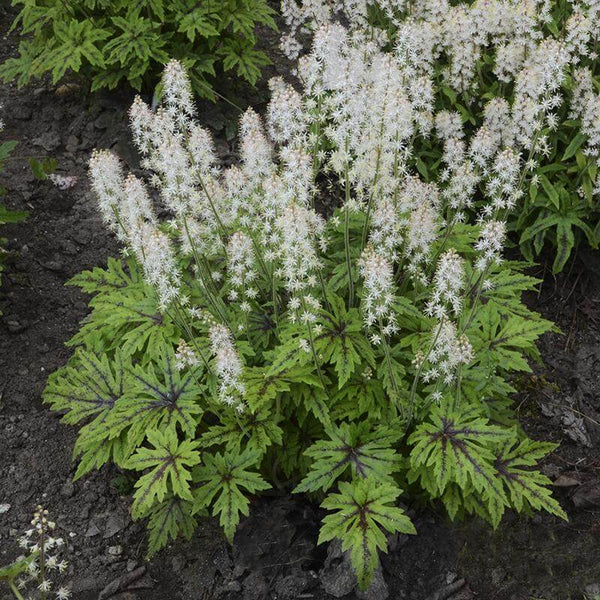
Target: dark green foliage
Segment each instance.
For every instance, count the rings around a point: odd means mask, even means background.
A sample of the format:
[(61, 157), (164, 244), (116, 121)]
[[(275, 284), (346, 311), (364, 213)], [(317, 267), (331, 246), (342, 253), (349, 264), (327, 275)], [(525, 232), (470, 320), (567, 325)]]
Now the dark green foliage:
[(0, 69), (0, 76), (6, 81), (15, 80), (22, 85), (49, 72), (55, 83), (70, 72), (80, 75), (90, 82), (92, 91), (107, 87), (111, 89), (126, 81), (134, 88), (151, 90), (157, 82), (157, 75), (169, 58), (179, 58), (186, 64), (196, 93), (211, 99), (215, 99), (212, 84), (217, 74), (230, 71), (252, 84), (260, 77), (260, 69), (269, 62), (265, 54), (254, 47), (257, 40), (256, 27), (262, 25), (274, 28), (273, 11), (266, 0), (204, 0), (199, 3), (192, 0), (144, 0), (136, 3), (126, 0), (13, 0), (13, 5), (23, 7), (11, 28), (19, 30), (23, 37), (19, 46), (19, 56), (7, 60)]

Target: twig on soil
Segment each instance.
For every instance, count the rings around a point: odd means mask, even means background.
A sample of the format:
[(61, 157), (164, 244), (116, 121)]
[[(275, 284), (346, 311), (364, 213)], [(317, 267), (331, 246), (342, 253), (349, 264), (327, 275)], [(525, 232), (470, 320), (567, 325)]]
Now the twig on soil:
[(466, 584), (466, 580), (461, 578), (430, 595), (424, 600), (445, 600), (458, 591), (463, 588)]
[[(146, 574), (146, 566), (142, 566), (114, 580), (105, 587), (100, 593), (97, 600), (104, 600), (120, 592), (125, 591), (139, 581)], [(150, 583), (147, 585), (135, 585), (136, 589), (140, 589), (142, 587), (151, 587)]]

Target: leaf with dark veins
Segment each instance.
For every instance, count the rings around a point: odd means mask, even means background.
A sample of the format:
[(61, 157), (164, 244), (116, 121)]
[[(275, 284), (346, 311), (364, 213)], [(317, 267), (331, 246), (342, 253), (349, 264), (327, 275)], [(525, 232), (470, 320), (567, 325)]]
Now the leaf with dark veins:
[(66, 411), (62, 421), (68, 424), (76, 424), (91, 417), (102, 418), (111, 410), (117, 401), (121, 398), (129, 380), (128, 374), (124, 371), (122, 357), (120, 352), (116, 352), (112, 361), (104, 354), (98, 356), (85, 350), (79, 349), (70, 365), (50, 376), (44, 395), (44, 401), (52, 405), (53, 410)]
[(190, 484), (192, 477), (190, 469), (200, 463), (200, 454), (196, 449), (199, 445), (197, 441), (185, 440), (179, 443), (175, 430), (170, 428), (162, 432), (158, 430), (148, 432), (147, 437), (153, 448), (141, 448), (123, 464), (124, 468), (141, 471), (149, 469), (135, 484), (136, 490), (132, 507), (132, 515), (135, 519), (147, 513), (155, 503), (162, 502), (169, 493), (178, 497), (189, 500), (193, 499)]
[(318, 544), (337, 538), (342, 541), (342, 550), (350, 552), (351, 563), (356, 573), (361, 589), (366, 589), (378, 565), (378, 550), (387, 551), (387, 539), (384, 532), (390, 533), (399, 532), (407, 534), (416, 534), (414, 526), (403, 510), (393, 505), (402, 490), (389, 483), (382, 483), (374, 478), (354, 480), (350, 482), (339, 482), (339, 493), (329, 494), (321, 506), (333, 512), (325, 517), (320, 531)]
[(435, 497), (442, 495), (449, 483), (456, 483), (462, 490), (472, 486), (486, 501), (494, 520), (500, 518), (507, 503), (506, 493), (497, 478), (493, 463), (495, 458), (492, 448), (511, 439), (513, 431), (489, 424), (488, 420), (479, 416), (475, 410), (468, 408), (453, 411), (447, 408), (434, 407), (431, 413), (430, 422), (421, 423), (407, 441), (413, 446), (410, 456), (411, 472), (408, 476), (410, 480), (420, 479), (423, 486)]
[(152, 508), (148, 523), (149, 536), (147, 557), (151, 557), (158, 551), (167, 545), (168, 541), (176, 539), (180, 534), (186, 539), (190, 539), (196, 527), (196, 519), (191, 515), (192, 507), (192, 502), (176, 497), (171, 497), (160, 504)]
[(567, 520), (567, 516), (557, 500), (552, 497), (551, 490), (547, 487), (552, 483), (547, 477), (538, 471), (532, 469), (545, 456), (555, 448), (555, 444), (525, 439), (517, 443), (512, 442), (502, 446), (497, 454), (494, 464), (498, 477), (508, 491), (511, 504), (518, 512), (528, 505), (537, 510), (544, 510), (561, 518)]
[(272, 487), (258, 474), (247, 469), (259, 466), (262, 453), (258, 451), (248, 450), (241, 453), (209, 454), (204, 455), (205, 464), (194, 471), (194, 480), (203, 484), (194, 491), (194, 513), (213, 505), (212, 516), (219, 515), (220, 523), (228, 540), (232, 543), (235, 530), (240, 520), (240, 514), (247, 516), (249, 512), (249, 501), (244, 492), (252, 494)]
[(375, 476), (381, 481), (391, 481), (390, 475), (400, 468), (400, 457), (392, 446), (401, 436), (391, 428), (380, 426), (371, 431), (366, 425), (342, 423), (339, 427), (332, 427), (328, 433), (330, 440), (319, 440), (304, 452), (314, 460), (311, 470), (293, 491), (297, 493), (321, 490), (327, 491), (340, 476), (349, 468), (355, 477)]

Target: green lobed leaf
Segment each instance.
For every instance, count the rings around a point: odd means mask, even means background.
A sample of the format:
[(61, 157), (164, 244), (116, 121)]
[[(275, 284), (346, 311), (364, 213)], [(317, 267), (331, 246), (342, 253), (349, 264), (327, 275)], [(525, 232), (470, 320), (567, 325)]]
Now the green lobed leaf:
[(258, 466), (261, 456), (260, 451), (247, 450), (238, 454), (226, 452), (224, 454), (204, 455), (205, 464), (194, 471), (194, 481), (203, 484), (194, 491), (194, 513), (212, 505), (212, 514), (219, 517), (220, 523), (228, 540), (232, 543), (235, 530), (240, 520), (240, 515), (249, 515), (249, 501), (245, 494), (265, 490), (271, 487), (259, 474), (247, 469)]
[(147, 438), (152, 448), (142, 447), (123, 464), (124, 468), (147, 472), (139, 478), (135, 485), (136, 490), (132, 507), (132, 516), (136, 518), (147, 514), (154, 504), (163, 502), (168, 494), (187, 500), (193, 500), (190, 484), (192, 479), (191, 468), (200, 463), (200, 454), (196, 449), (199, 445), (198, 441), (184, 440), (180, 442), (174, 429), (169, 427), (163, 433), (159, 430), (147, 431)]
[(403, 510), (393, 505), (400, 494), (400, 489), (389, 483), (383, 483), (374, 478), (339, 483), (339, 493), (329, 494), (320, 506), (333, 512), (324, 518), (319, 535), (318, 544), (338, 538), (342, 541), (342, 551), (349, 551), (351, 563), (356, 573), (361, 590), (367, 588), (379, 563), (378, 551), (387, 551), (387, 539), (383, 531), (390, 533), (398, 532), (408, 534), (417, 534), (414, 526)]

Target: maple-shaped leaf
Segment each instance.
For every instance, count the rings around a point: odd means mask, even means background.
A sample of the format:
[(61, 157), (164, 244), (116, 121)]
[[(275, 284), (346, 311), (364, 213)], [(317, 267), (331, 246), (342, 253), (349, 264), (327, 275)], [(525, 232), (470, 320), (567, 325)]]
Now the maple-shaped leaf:
[(302, 383), (292, 385), (291, 388), (290, 398), (295, 400), (298, 404), (302, 403), (305, 413), (303, 415), (298, 405), (298, 417), (299, 421), (303, 421), (305, 415), (310, 413), (326, 428), (331, 427), (332, 423), (330, 415), (330, 407), (331, 403), (326, 390), (322, 388), (317, 375), (313, 385)]
[(169, 428), (162, 432), (158, 430), (148, 431), (147, 438), (152, 448), (142, 447), (123, 464), (124, 468), (141, 471), (149, 469), (135, 484), (136, 490), (132, 507), (132, 515), (135, 519), (147, 513), (156, 502), (163, 502), (168, 495), (172, 495), (189, 500), (193, 499), (190, 484), (192, 477), (190, 469), (200, 463), (200, 453), (196, 450), (198, 442), (189, 440), (179, 441), (174, 428)]
[(176, 368), (173, 348), (169, 345), (162, 345), (155, 361), (145, 367), (137, 366), (131, 370), (131, 385), (127, 391), (116, 403), (107, 420), (112, 431), (120, 433), (126, 427), (130, 444), (134, 449), (142, 442), (148, 431), (166, 428), (179, 428), (188, 437), (193, 438), (200, 416), (203, 412), (201, 401), (204, 389), (198, 381), (196, 373), (189, 370), (180, 371)]
[(192, 515), (192, 502), (175, 497), (172, 497), (153, 507), (149, 515), (148, 526), (149, 533), (147, 557), (150, 558), (157, 552), (168, 544), (169, 540), (174, 540), (180, 535), (187, 539), (191, 538), (196, 526), (196, 520)]
[(332, 312), (322, 310), (322, 330), (315, 340), (315, 348), (324, 363), (329, 362), (333, 365), (338, 378), (338, 389), (342, 389), (357, 367), (362, 361), (366, 361), (371, 367), (375, 369), (375, 359), (371, 346), (363, 332), (363, 325), (361, 315), (358, 309), (346, 309), (345, 302), (338, 296), (331, 293), (328, 297)]
[(221, 424), (211, 426), (208, 430), (201, 435), (200, 440), (201, 447), (207, 448), (213, 446), (224, 446), (227, 451), (237, 453), (243, 448), (252, 450), (264, 454), (271, 445), (276, 444), (281, 445), (283, 431), (277, 424), (270, 410), (264, 407), (255, 411), (248, 409), (240, 414), (233, 410), (227, 413), (220, 406), (220, 418)]
[(281, 449), (277, 448), (273, 448), (272, 455), (272, 459), (283, 472), (287, 478), (292, 480), (304, 475), (309, 471), (314, 461), (304, 452), (314, 443), (314, 439), (319, 439), (323, 437), (323, 427), (312, 415), (308, 414), (303, 422), (293, 422), (289, 419), (286, 419), (285, 434), (283, 438)]
[(436, 406), (431, 411), (430, 420), (420, 424), (407, 441), (412, 447), (409, 458), (411, 469), (409, 476), (410, 482), (419, 479), (422, 486), (434, 497), (442, 495), (449, 484), (454, 483), (464, 490), (471, 485), (479, 493), (493, 515), (502, 514), (507, 501), (505, 492), (497, 477), (493, 464), (495, 458), (492, 448), (499, 443), (503, 443), (512, 437), (512, 431), (490, 424), (487, 419), (480, 417), (476, 410), (471, 407), (459, 409), (443, 408)]
[(333, 512), (324, 518), (320, 531), (318, 544), (337, 538), (342, 541), (342, 550), (350, 552), (351, 563), (356, 573), (360, 588), (364, 589), (368, 586), (379, 563), (378, 551), (387, 551), (387, 539), (384, 532), (392, 533), (397, 532), (415, 535), (416, 531), (411, 521), (399, 507), (393, 505), (401, 492), (397, 487), (389, 483), (383, 483), (374, 478), (354, 480), (350, 482), (339, 482), (339, 493), (329, 494), (320, 506)]
[(476, 362), (490, 371), (498, 367), (505, 371), (517, 371), (532, 372), (527, 360), (527, 356), (537, 358), (539, 354), (534, 342), (544, 333), (553, 329), (552, 323), (536, 315), (526, 317), (519, 315), (513, 314), (506, 317), (496, 305), (490, 302), (479, 310), (474, 325), (466, 332), (472, 342)]
[(219, 515), (220, 523), (228, 540), (232, 543), (235, 530), (240, 520), (240, 514), (247, 516), (249, 512), (249, 501), (245, 494), (265, 490), (271, 487), (259, 474), (247, 469), (260, 466), (261, 452), (247, 450), (238, 454), (226, 452), (223, 455), (217, 452), (215, 455), (205, 454), (204, 459), (205, 464), (194, 471), (194, 480), (203, 484), (194, 491), (194, 512), (207, 508), (212, 504), (212, 512), (213, 516)]
[(375, 377), (367, 370), (364, 374), (355, 373), (342, 389), (338, 390), (333, 397), (334, 402), (333, 415), (337, 420), (344, 419), (354, 420), (366, 418), (375, 419), (380, 419), (383, 411), (387, 411), (388, 403), (383, 385), (379, 379)]
[(488, 274), (487, 278), (490, 283), (489, 287), (481, 292), (482, 299), (486, 304), (490, 302), (494, 303), (500, 306), (509, 313), (517, 314), (523, 316), (529, 316), (536, 317), (535, 313), (533, 313), (523, 304), (521, 299), (523, 292), (536, 289), (541, 280), (524, 274), (520, 271), (528, 264), (512, 262), (510, 263), (503, 262), (500, 267), (496, 266), (492, 267), (492, 272)]
[(89, 303), (93, 310), (85, 319), (80, 331), (69, 341), (68, 345), (83, 345), (87, 349), (98, 353), (118, 347), (124, 355), (131, 355), (142, 351), (142, 361), (156, 354), (161, 345), (168, 343), (176, 344), (180, 336), (177, 332), (173, 322), (169, 316), (160, 311), (153, 288), (145, 283), (134, 262), (128, 262), (127, 273), (118, 261), (110, 261), (106, 270), (97, 268), (92, 271), (87, 271), (73, 278), (69, 283), (79, 286), (87, 292), (96, 294)]
[[(497, 475), (507, 489), (511, 505), (516, 511), (521, 511), (528, 506), (538, 510), (543, 510), (567, 520), (566, 514), (556, 499), (552, 497), (551, 490), (547, 487), (552, 483), (545, 475), (533, 469), (543, 457), (556, 448), (556, 444), (535, 441), (527, 438), (517, 443), (512, 441), (502, 445), (497, 453), (494, 465)], [(499, 520), (493, 522), (494, 527), (498, 525)]]
[(302, 365), (295, 364), (273, 373), (271, 368), (250, 367), (244, 370), (244, 381), (246, 389), (245, 399), (251, 409), (257, 409), (264, 406), (269, 406), (279, 395), (290, 391), (294, 383), (302, 383), (322, 387), (313, 363)]
[(120, 428), (111, 428), (110, 420), (115, 406), (132, 386), (132, 378), (126, 369), (121, 352), (117, 350), (112, 357), (107, 354), (96, 355), (79, 348), (69, 364), (50, 376), (48, 383), (43, 395), (44, 401), (50, 404), (53, 410), (66, 411), (61, 421), (70, 424), (76, 424), (84, 421), (88, 422), (80, 429), (72, 455), (79, 463), (75, 475), (76, 479), (112, 460), (118, 463), (128, 454)]
[(106, 427), (104, 421), (95, 420), (80, 429), (73, 451), (73, 458), (79, 462), (74, 477), (75, 481), (91, 471), (100, 468), (111, 461), (118, 465), (122, 465), (132, 452), (132, 448), (128, 445), (125, 432), (115, 437), (110, 437), (110, 430)]
[(399, 469), (400, 457), (392, 447), (402, 435), (391, 427), (381, 426), (371, 430), (368, 423), (343, 423), (338, 427), (331, 428), (328, 432), (329, 440), (319, 440), (304, 452), (313, 460), (311, 469), (293, 492), (297, 493), (321, 490), (327, 491), (345, 471), (350, 470), (353, 476), (376, 478), (380, 481), (391, 481), (390, 474)]
[(139, 266), (132, 260), (127, 261), (125, 269), (122, 261), (109, 257), (106, 268), (96, 267), (91, 270), (85, 270), (70, 279), (66, 284), (79, 287), (89, 294), (109, 294), (114, 292), (118, 292), (128, 287), (132, 288), (137, 285), (143, 285), (143, 277)]
[(131, 383), (131, 379), (124, 368), (122, 355), (118, 350), (110, 360), (107, 354), (98, 355), (78, 349), (69, 364), (51, 375), (43, 395), (44, 402), (49, 403), (54, 411), (67, 411), (61, 421), (72, 425), (93, 417), (103, 420)]

